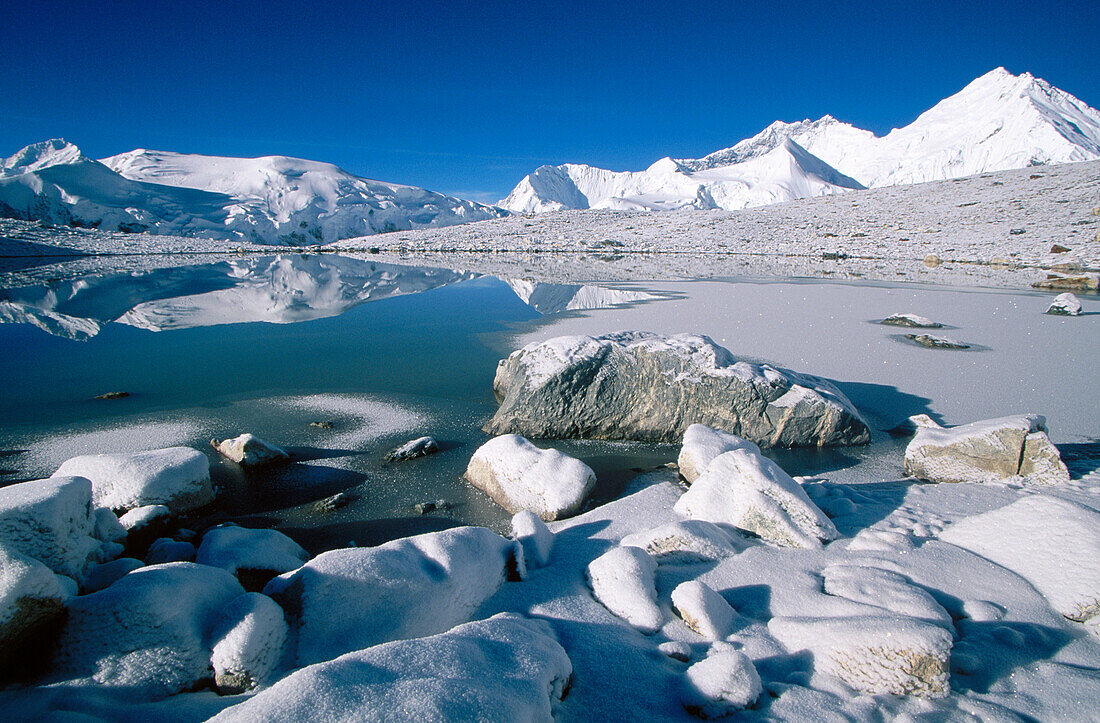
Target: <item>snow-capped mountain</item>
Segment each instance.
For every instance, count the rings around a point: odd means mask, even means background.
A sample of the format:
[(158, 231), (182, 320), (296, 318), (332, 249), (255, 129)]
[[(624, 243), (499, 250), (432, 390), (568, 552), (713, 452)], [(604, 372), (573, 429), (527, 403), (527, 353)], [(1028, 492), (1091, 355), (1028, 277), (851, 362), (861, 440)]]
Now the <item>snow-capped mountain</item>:
[[(567, 208), (630, 207), (662, 208), (689, 205), (730, 209), (866, 186), (871, 187), (949, 179), (993, 171), (1100, 158), (1100, 113), (1073, 96), (1026, 72), (1017, 77), (1000, 67), (984, 75), (919, 116), (913, 123), (880, 137), (829, 116), (792, 123), (777, 121), (755, 136), (699, 159), (663, 159), (646, 171), (618, 173), (581, 165), (543, 166), (522, 180), (501, 205), (516, 212), (537, 212)], [(716, 177), (736, 177), (753, 164), (783, 148), (795, 147), (820, 165), (813, 174), (831, 185), (796, 182), (802, 177), (795, 168), (778, 163), (768, 169), (780, 175), (755, 178), (758, 189), (772, 182), (785, 191), (773, 195), (747, 193), (714, 196), (710, 207), (701, 195), (699, 202), (683, 202), (691, 179), (701, 191)], [(630, 196), (638, 184), (653, 190), (642, 204), (620, 204), (619, 197)]]
[(137, 150), (98, 161), (86, 157), (75, 145), (56, 139), (26, 147), (0, 164), (0, 215), (106, 229), (245, 240), (263, 243), (313, 244), (389, 231), (449, 225), (501, 216), (500, 209), (412, 187), (359, 178), (331, 164), (278, 156), (244, 159)]
[(583, 310), (602, 309), (659, 298), (654, 294), (641, 291), (618, 289), (589, 285), (538, 282), (527, 279), (504, 279), (513, 292), (526, 304), (533, 308), (541, 314), (552, 314), (573, 310)]
[(734, 164), (694, 169), (689, 163), (664, 157), (642, 172), (614, 172), (583, 165), (543, 166), (525, 178), (500, 205), (508, 210), (527, 213), (566, 209), (595, 208), (626, 210), (665, 210), (684, 207), (731, 210), (806, 197), (830, 194), (863, 187), (857, 181), (842, 174), (789, 139), (783, 140), (764, 153)]

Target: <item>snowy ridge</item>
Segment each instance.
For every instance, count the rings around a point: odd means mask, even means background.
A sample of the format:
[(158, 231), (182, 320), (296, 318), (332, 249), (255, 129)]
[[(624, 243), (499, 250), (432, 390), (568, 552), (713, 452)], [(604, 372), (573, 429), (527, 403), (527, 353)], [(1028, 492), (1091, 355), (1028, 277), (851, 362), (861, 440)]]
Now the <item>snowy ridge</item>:
[(863, 187), (856, 181), (842, 174), (789, 139), (785, 138), (762, 155), (747, 157), (744, 162), (718, 167), (692, 167), (690, 163), (664, 157), (642, 172), (614, 172), (583, 165), (543, 166), (525, 178), (500, 205), (511, 211), (526, 213), (582, 208), (625, 210), (669, 210), (684, 207), (733, 210), (800, 198), (832, 194)]
[(359, 178), (331, 164), (279, 156), (250, 159), (206, 156), (139, 149), (98, 161), (88, 158), (74, 145), (56, 138), (24, 148), (0, 164), (0, 215), (102, 229), (288, 244), (314, 244), (396, 230), (441, 226), (499, 217), (505, 213), (499, 209), (413, 187)]
[[(1018, 77), (999, 67), (969, 83), (962, 91), (941, 101), (910, 124), (880, 137), (830, 116), (791, 123), (776, 121), (757, 135), (699, 159), (662, 159), (645, 171), (617, 173), (582, 165), (544, 166), (524, 179), (500, 205), (516, 212), (537, 212), (566, 209), (595, 208), (665, 209), (683, 207), (735, 209), (855, 188), (917, 183), (963, 177), (991, 171), (1100, 159), (1100, 113), (1075, 97), (1026, 72)], [(752, 164), (783, 148), (798, 158), (798, 169), (771, 162), (762, 175)], [(750, 181), (754, 189), (726, 195), (721, 181)], [(687, 201), (691, 185), (686, 179), (694, 181), (699, 198)], [(830, 186), (801, 183), (801, 179), (816, 178)], [(767, 186), (778, 187), (769, 201)]]

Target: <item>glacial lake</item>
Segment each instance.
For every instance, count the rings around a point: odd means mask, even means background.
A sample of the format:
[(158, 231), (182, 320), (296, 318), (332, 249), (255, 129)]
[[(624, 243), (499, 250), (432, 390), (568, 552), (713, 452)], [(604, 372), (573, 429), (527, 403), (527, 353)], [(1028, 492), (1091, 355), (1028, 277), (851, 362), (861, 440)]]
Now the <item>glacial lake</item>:
[[(0, 289), (0, 356), (0, 485), (47, 476), (72, 455), (189, 445), (209, 453), (218, 502), (185, 524), (200, 531), (219, 520), (282, 529), (314, 553), (341, 546), (377, 544), (396, 537), (467, 523), (507, 530), (508, 514), (460, 478), (473, 451), (489, 437), (480, 429), (497, 408), (491, 385), (498, 360), (523, 343), (562, 333), (605, 333), (625, 328), (708, 334), (740, 356), (835, 379), (879, 431), (867, 448), (769, 451), (791, 475), (825, 475), (836, 483), (897, 481), (905, 440), (880, 432), (911, 413), (930, 413), (951, 424), (1024, 411), (1052, 415), (1054, 439), (1090, 457), (1097, 453), (1098, 420), (1095, 359), (1100, 351), (1095, 298), (1085, 299), (1088, 316), (1070, 319), (1042, 315), (1049, 293), (781, 279), (562, 284), (324, 254), (230, 257), (210, 263), (133, 271), (126, 268)], [(587, 462), (598, 474), (594, 505), (618, 496), (638, 471), (676, 460), (677, 447), (639, 443), (556, 441), (552, 445)], [(285, 468), (244, 472), (211, 451), (209, 441), (249, 432), (291, 450), (297, 462)], [(899, 330), (873, 322), (893, 312), (916, 312), (948, 322), (941, 334), (973, 343), (972, 352), (930, 350), (899, 342)], [(425, 433), (441, 442), (440, 454), (388, 464), (386, 452)], [(416, 505), (438, 501), (440, 508), (421, 515)], [(95, 399), (110, 392), (127, 392), (123, 399)], [(324, 501), (343, 492), (340, 507)]]

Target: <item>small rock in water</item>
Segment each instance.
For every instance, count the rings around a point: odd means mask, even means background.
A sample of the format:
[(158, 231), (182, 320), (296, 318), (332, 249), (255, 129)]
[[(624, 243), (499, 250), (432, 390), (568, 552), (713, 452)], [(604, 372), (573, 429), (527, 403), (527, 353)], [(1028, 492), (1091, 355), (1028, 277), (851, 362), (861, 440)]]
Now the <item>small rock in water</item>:
[(905, 338), (927, 348), (956, 350), (969, 349), (970, 345), (945, 338), (926, 334), (906, 334)]
[(130, 392), (120, 391), (114, 391), (95, 396), (95, 399), (100, 400), (108, 400), (125, 398), (130, 396)]
[(359, 490), (347, 490), (326, 498), (319, 500), (313, 504), (312, 508), (314, 512), (323, 513), (330, 513), (336, 510), (344, 507), (361, 498), (362, 494)]
[(290, 460), (289, 454), (283, 449), (258, 438), (251, 434), (246, 433), (232, 439), (226, 439), (221, 441), (211, 440), (211, 444), (217, 451), (228, 459), (244, 467), (253, 467), (285, 463)]
[(930, 268), (933, 268), (940, 265), (942, 262), (941, 258), (937, 254), (931, 253), (925, 256), (923, 261), (924, 265)]
[(425, 502), (414, 505), (414, 510), (421, 515), (436, 511), (447, 511), (452, 507), (447, 501), (440, 499), (440, 500)]
[(309, 426), (318, 428), (323, 429), (332, 429), (334, 426), (332, 422), (328, 421), (313, 421), (309, 423)]
[(1080, 301), (1074, 294), (1067, 292), (1057, 296), (1046, 312), (1047, 314), (1056, 315), (1071, 315), (1075, 316), (1081, 314), (1082, 308)]
[(388, 453), (385, 458), (387, 462), (400, 461), (407, 460), (429, 455), (438, 452), (440, 449), (438, 444), (431, 436), (424, 436), (405, 443)]
[(878, 322), (881, 324), (886, 325), (917, 328), (942, 328), (942, 324), (921, 316), (915, 314), (905, 313), (895, 313)]
[(1071, 249), (1056, 243), (1051, 246), (1050, 253), (1065, 253), (1070, 251)]

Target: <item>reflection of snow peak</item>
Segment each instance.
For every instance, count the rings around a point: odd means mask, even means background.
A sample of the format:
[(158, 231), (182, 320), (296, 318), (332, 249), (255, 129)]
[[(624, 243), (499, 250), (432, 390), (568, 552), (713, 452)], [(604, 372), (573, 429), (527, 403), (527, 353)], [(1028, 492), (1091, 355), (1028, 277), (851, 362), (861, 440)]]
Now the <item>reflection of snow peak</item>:
[(424, 291), (473, 278), (478, 274), (435, 268), (391, 265), (332, 255), (281, 255), (238, 259), (228, 262), (181, 268), (162, 269), (142, 274), (115, 274), (87, 277), (49, 287), (32, 287), (4, 292), (8, 299), (0, 300), (0, 323), (30, 323), (54, 335), (83, 340), (97, 334), (102, 323), (114, 321), (154, 331), (245, 322), (287, 323), (336, 316), (363, 302)]
[(141, 303), (119, 318), (119, 322), (152, 330), (160, 330), (245, 322), (290, 323), (339, 315), (362, 302), (423, 291), (470, 278), (475, 274), (441, 269), (372, 264), (354, 259), (329, 256), (320, 257), (291, 255), (259, 258), (232, 262), (230, 275), (238, 280), (233, 287), (209, 292)]
[(456, 224), (502, 216), (499, 209), (413, 187), (360, 178), (330, 164), (278, 156), (249, 159), (193, 155), (140, 149), (98, 161), (85, 157), (77, 147), (58, 138), (28, 146), (0, 164), (0, 215), (116, 230), (300, 245), (319, 243), (389, 231)]
[(829, 116), (792, 123), (775, 122), (755, 136), (700, 159), (663, 159), (642, 172), (614, 172), (579, 164), (543, 166), (523, 179), (500, 205), (519, 213), (585, 208), (660, 209), (683, 207), (737, 209), (785, 200), (834, 193), (864, 185), (872, 187), (956, 178), (985, 172), (1100, 158), (1100, 112), (1027, 72), (1017, 77), (998, 67), (922, 114), (911, 124), (880, 137)]
[(522, 279), (510, 279), (505, 281), (521, 300), (542, 314), (551, 314), (569, 310), (602, 309), (629, 303), (656, 298), (653, 294), (645, 292), (615, 289), (586, 285), (545, 283)]

